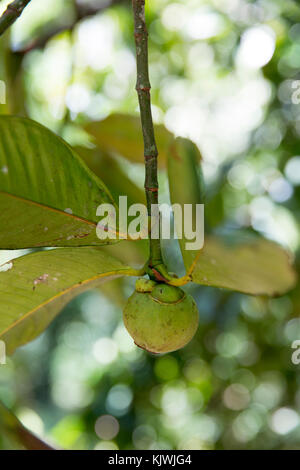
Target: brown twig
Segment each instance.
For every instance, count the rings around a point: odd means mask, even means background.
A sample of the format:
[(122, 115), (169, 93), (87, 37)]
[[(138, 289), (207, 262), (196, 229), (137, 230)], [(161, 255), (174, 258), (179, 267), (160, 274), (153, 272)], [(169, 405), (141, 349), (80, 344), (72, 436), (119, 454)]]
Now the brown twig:
[(29, 4), (30, 0), (15, 0), (7, 6), (7, 8), (0, 18), (0, 36), (13, 24), (22, 13), (25, 7)]
[(79, 21), (95, 15), (105, 10), (110, 7), (120, 4), (124, 4), (128, 3), (128, 0), (106, 0), (99, 5), (83, 5), (79, 2), (75, 2), (76, 10), (76, 14), (74, 20), (61, 25), (55, 25), (52, 27), (47, 29), (42, 33), (40, 37), (34, 40), (30, 43), (24, 48), (18, 49), (15, 52), (19, 54), (25, 54), (35, 49), (43, 49), (50, 40), (57, 35), (63, 32), (68, 31), (72, 31), (75, 27)]

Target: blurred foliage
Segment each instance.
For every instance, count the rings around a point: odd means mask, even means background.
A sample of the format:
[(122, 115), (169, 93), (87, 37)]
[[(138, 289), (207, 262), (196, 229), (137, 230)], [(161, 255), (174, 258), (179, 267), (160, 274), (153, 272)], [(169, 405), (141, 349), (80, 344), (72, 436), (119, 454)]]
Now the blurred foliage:
[[(116, 280), (100, 290), (84, 294), (71, 302), (45, 333), (32, 343), (22, 348), (0, 368), (0, 398), (29, 429), (67, 449), (299, 449), (300, 431), (300, 366), (292, 363), (292, 342), (300, 339), (300, 285), (287, 295), (273, 299), (247, 296), (219, 289), (191, 285), (187, 287), (194, 295), (200, 310), (200, 328), (194, 340), (183, 350), (164, 356), (152, 356), (135, 347), (124, 328), (121, 317), (122, 305), (133, 289), (133, 280)], [(257, 232), (282, 244), (293, 252), (299, 269), (300, 156), (299, 135), (300, 5), (294, 0), (176, 0), (150, 0), (147, 9), (150, 39), (150, 63), (154, 119), (176, 134), (193, 140), (200, 148), (203, 158), (202, 164), (207, 193), (205, 210), (207, 230), (226, 234), (229, 229)], [(84, 130), (89, 122), (106, 118), (113, 113), (137, 113), (133, 27), (129, 2), (77, 1), (49, 0), (32, 0), (22, 17), (1, 41), (0, 78), (6, 82), (7, 103), (0, 106), (0, 112), (25, 114), (51, 128), (72, 144), (91, 148), (95, 145)], [(124, 185), (131, 181), (141, 190), (143, 183), (143, 167), (115, 154), (111, 166), (128, 175)], [(167, 244), (164, 250), (171, 270), (181, 272), (179, 247)], [(123, 260), (144, 257), (144, 247), (121, 249)], [(166, 177), (163, 169), (160, 174), (161, 203), (169, 199)], [(0, 447), (9, 449), (8, 438), (1, 428)], [(100, 13), (84, 17), (92, 4), (98, 6)], [(9, 259), (10, 255), (2, 252), (1, 260)], [(124, 190), (113, 187), (114, 196)], [(2, 0), (1, 12), (8, 2)]]

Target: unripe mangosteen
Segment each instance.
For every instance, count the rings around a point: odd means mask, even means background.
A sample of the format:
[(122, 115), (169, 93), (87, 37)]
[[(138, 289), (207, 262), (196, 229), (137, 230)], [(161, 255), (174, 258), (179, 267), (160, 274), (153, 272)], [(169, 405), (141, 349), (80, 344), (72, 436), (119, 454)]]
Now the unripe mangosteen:
[(195, 302), (191, 295), (188, 294), (178, 287), (152, 281), (143, 278), (136, 281), (136, 290), (129, 298), (124, 309), (123, 317), (126, 328), (138, 346), (152, 353), (164, 353), (174, 351), (183, 347), (193, 338), (198, 326), (198, 310)]

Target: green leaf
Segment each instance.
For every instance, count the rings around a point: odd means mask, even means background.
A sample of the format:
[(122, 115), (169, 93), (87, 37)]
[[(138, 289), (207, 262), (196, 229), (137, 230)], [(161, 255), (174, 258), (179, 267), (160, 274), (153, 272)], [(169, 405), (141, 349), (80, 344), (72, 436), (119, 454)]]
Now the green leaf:
[(101, 245), (115, 241), (111, 239), (101, 240), (96, 236), (96, 226), (99, 219), (96, 215), (96, 208), (103, 203), (115, 204), (112, 197), (106, 187), (97, 176), (92, 173), (68, 144), (44, 127), (33, 121), (23, 118), (8, 116), (0, 116), (0, 248), (7, 249), (14, 249), (32, 247), (57, 246)]
[[(168, 160), (168, 176), (171, 204), (179, 204), (182, 208), (182, 215), (184, 212), (184, 204), (192, 204), (192, 220), (196, 221), (196, 204), (204, 204), (204, 184), (202, 172), (199, 162), (201, 155), (196, 145), (188, 139), (176, 138), (169, 149)], [(182, 238), (178, 239), (185, 267), (188, 271), (200, 249), (194, 250), (188, 250), (187, 245), (190, 241), (185, 237), (184, 224), (184, 216), (182, 220), (181, 228)], [(204, 226), (200, 228), (204, 231)]]
[(124, 275), (138, 275), (136, 271), (103, 252), (97, 247), (83, 247), (79, 248), (61, 248), (37, 252), (12, 260), (1, 267), (0, 278), (0, 339), (6, 343), (7, 354), (11, 354), (16, 348), (32, 340), (44, 330), (60, 311), (73, 297), (86, 290), (97, 286), (102, 282)]
[[(127, 196), (127, 204), (128, 208), (132, 205), (137, 203), (146, 205), (145, 192), (138, 187), (129, 179), (119, 163), (113, 156), (107, 153), (101, 152), (98, 148), (92, 149), (81, 147), (76, 147), (76, 150), (88, 166), (110, 189), (110, 190), (117, 204), (120, 196)], [(147, 259), (148, 251), (148, 240), (138, 240), (133, 243), (133, 241), (123, 240), (121, 244), (114, 244), (103, 247), (107, 252), (112, 254), (125, 263), (144, 265)], [(134, 217), (127, 216), (127, 226)]]
[(89, 168), (100, 178), (109, 189), (116, 203), (118, 204), (119, 196), (127, 196), (128, 200), (127, 201), (129, 206), (135, 203), (147, 204), (144, 191), (134, 184), (128, 177), (116, 158), (106, 152), (101, 152), (98, 148), (92, 149), (81, 147), (76, 147), (75, 149)]
[(193, 282), (204, 285), (226, 288), (248, 294), (277, 296), (282, 294), (291, 289), (296, 284), (296, 274), (291, 265), (291, 261), (287, 252), (275, 243), (261, 238), (245, 243), (227, 243), (219, 237), (210, 237), (205, 240), (204, 247), (199, 253), (198, 256), (190, 270), (191, 277)]
[(126, 264), (130, 264), (132, 266), (136, 266), (140, 267), (144, 266), (148, 259), (149, 255), (149, 239), (142, 239), (134, 241), (128, 240), (124, 240), (121, 244), (109, 245), (102, 247), (102, 251), (112, 256), (118, 258), (122, 262)]
[[(100, 149), (117, 153), (136, 163), (143, 163), (144, 159), (144, 150), (142, 132), (140, 118), (136, 116), (121, 114), (114, 114), (101, 121), (88, 123), (85, 127), (86, 131), (95, 138), (96, 143)], [(162, 125), (155, 125), (155, 136), (159, 154), (158, 163), (160, 167), (166, 166), (166, 163), (169, 145), (174, 136)]]
[[(221, 238), (213, 237), (204, 239), (204, 247), (199, 250), (186, 250), (186, 244), (190, 241), (183, 237), (179, 242), (187, 275), (191, 277), (193, 282), (200, 284), (230, 289), (250, 294), (280, 295), (293, 287), (296, 276), (290, 264), (287, 253), (275, 243), (259, 238), (241, 243), (234, 243), (234, 233), (230, 238), (231, 244)], [(178, 203), (184, 208), (184, 204), (191, 204), (195, 207), (204, 202), (204, 190), (203, 177), (198, 164), (198, 148), (188, 140), (179, 138), (171, 145), (168, 160), (168, 172), (171, 204)], [(195, 210), (192, 217), (195, 221)]]

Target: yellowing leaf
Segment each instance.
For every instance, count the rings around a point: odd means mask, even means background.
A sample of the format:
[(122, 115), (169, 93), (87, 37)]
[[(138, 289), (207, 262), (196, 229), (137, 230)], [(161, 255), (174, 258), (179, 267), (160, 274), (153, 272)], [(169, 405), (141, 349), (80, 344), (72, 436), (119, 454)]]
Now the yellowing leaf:
[(207, 237), (205, 241), (204, 248), (199, 253), (198, 257), (190, 268), (190, 272), (193, 282), (205, 285), (226, 288), (241, 292), (248, 294), (278, 296), (289, 290), (295, 285), (296, 279), (296, 274), (291, 265), (291, 261), (287, 252), (275, 243), (261, 238), (245, 243), (226, 243), (218, 237)]

